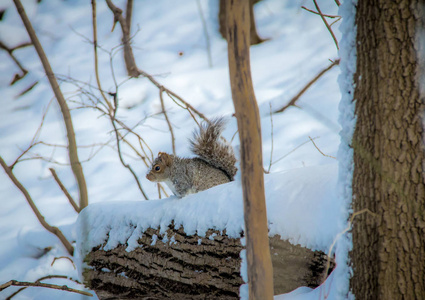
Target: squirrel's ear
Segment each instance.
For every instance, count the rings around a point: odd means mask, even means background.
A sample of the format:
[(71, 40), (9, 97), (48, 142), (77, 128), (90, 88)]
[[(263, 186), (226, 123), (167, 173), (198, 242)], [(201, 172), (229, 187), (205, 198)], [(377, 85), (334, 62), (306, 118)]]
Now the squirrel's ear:
[(166, 166), (170, 166), (172, 162), (172, 160), (170, 156), (171, 155), (167, 155), (169, 154), (163, 152), (159, 152), (158, 156), (163, 164), (168, 165)]

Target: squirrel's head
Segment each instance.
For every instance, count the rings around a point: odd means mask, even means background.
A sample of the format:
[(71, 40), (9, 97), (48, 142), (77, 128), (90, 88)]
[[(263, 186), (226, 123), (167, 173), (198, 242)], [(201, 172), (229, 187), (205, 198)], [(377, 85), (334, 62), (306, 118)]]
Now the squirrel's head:
[(159, 182), (166, 181), (169, 177), (170, 168), (173, 162), (173, 156), (163, 152), (159, 152), (157, 158), (154, 160), (151, 168), (147, 174), (146, 177), (149, 181), (155, 182)]

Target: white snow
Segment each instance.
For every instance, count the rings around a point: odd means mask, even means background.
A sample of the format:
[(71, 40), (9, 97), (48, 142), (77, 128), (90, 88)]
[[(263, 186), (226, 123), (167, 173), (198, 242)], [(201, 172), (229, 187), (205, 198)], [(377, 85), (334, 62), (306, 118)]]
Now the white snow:
[[(351, 210), (352, 188), (352, 180), (354, 164), (353, 161), (353, 150), (350, 145), (351, 143), (356, 121), (355, 113), (354, 85), (354, 81), (353, 77), (356, 71), (356, 38), (357, 30), (354, 19), (357, 0), (348, 0), (343, 2), (339, 10), (339, 14), (344, 18), (339, 28), (342, 34), (339, 51), (341, 60), (340, 64), (341, 72), (338, 79), (342, 97), (339, 106), (339, 122), (342, 128), (340, 134), (341, 140), (338, 152), (339, 169), (338, 184), (340, 200), (343, 204), (339, 216), (339, 221), (338, 228), (341, 233), (349, 226), (347, 223)], [(337, 240), (336, 247), (336, 264), (341, 267), (335, 269), (335, 286), (339, 297), (351, 297), (348, 282), (352, 271), (348, 261), (348, 253), (352, 248), (352, 244), (351, 233), (348, 232)]]
[[(107, 240), (104, 250), (110, 250), (121, 244), (127, 244), (127, 239), (136, 240), (149, 228), (159, 228), (161, 233), (165, 232), (173, 219), (177, 227), (183, 226), (186, 233), (191, 235), (195, 234), (204, 237), (207, 230), (211, 228), (220, 231), (226, 230), (226, 234), (235, 238), (239, 237), (244, 227), (242, 196), (242, 192), (237, 182), (230, 182), (180, 199), (174, 196), (160, 201), (122, 202), (114, 202), (91, 204), (80, 213), (77, 224), (79, 254), (83, 257), (94, 247), (102, 244)], [(333, 240), (338, 233), (337, 222), (342, 206), (336, 195), (337, 167), (335, 163), (330, 165), (307, 167), (266, 175), (265, 181), (269, 228), (271, 236), (278, 234), (296, 244), (323, 251), (327, 251)], [(165, 236), (161, 241), (165, 243), (169, 242), (170, 238)], [(157, 238), (153, 237), (153, 243), (157, 242)], [(207, 238), (213, 239), (215, 235), (211, 235)], [(130, 252), (134, 245), (130, 245)]]
[[(352, 75), (355, 71), (353, 3), (346, 0), (340, 10), (345, 20), (332, 26), (342, 48), (339, 54), (320, 17), (301, 9), (301, 4), (314, 9), (309, 1), (264, 0), (254, 6), (259, 34), (271, 40), (251, 48), (251, 64), (254, 87), (261, 114), (264, 167), (268, 168), (272, 148), (270, 106), (275, 110), (287, 103), (314, 76), (340, 54), (342, 75), (337, 79), (339, 68), (334, 68), (317, 81), (297, 102), (298, 107), (290, 107), (284, 113), (273, 115), (273, 164), (270, 175), (265, 176), (270, 232), (310, 248), (327, 251), (337, 235), (347, 224), (352, 166), (352, 155), (348, 146), (355, 123), (352, 100)], [(38, 145), (25, 157), (44, 156), (53, 161), (37, 159), (22, 161), (12, 171), (27, 189), (49, 224), (59, 227), (70, 241), (76, 241), (77, 235), (86, 232), (90, 238), (78, 248), (84, 252), (94, 245), (102, 244), (108, 231), (111, 237), (105, 247), (110, 249), (121, 243), (127, 243), (128, 252), (137, 247), (137, 239), (146, 227), (166, 228), (172, 219), (183, 226), (188, 234), (203, 234), (210, 227), (225, 229), (230, 236), (238, 236), (243, 227), (240, 185), (235, 182), (180, 199), (173, 197), (145, 202), (132, 176), (119, 162), (110, 122), (94, 109), (78, 109), (81, 94), (76, 93), (85, 81), (95, 87), (93, 49), (86, 39), (92, 40), (90, 1), (42, 1), (28, 0), (23, 3), (55, 72), (62, 79), (71, 77), (79, 81), (60, 81), (61, 88), (70, 104), (78, 146), (110, 142), (107, 147), (79, 148), (79, 154), (87, 181), (90, 205), (80, 214), (77, 231), (77, 214), (69, 204), (48, 170), (52, 166), (74, 198), (79, 196), (65, 148)], [(196, 1), (180, 1), (177, 5), (169, 0), (135, 2), (132, 28), (134, 53), (138, 66), (209, 117), (224, 115), (231, 119), (223, 135), (229, 142), (236, 131), (236, 120), (230, 117), (233, 113), (227, 63), (227, 45), (218, 32), (218, 1), (201, 0), (210, 40), (213, 68), (208, 67), (206, 42)], [(38, 140), (53, 144), (66, 145), (66, 135), (59, 109), (53, 98), (53, 94), (34, 49), (29, 47), (14, 51), (15, 55), (30, 72), (13, 86), (8, 85), (19, 70), (4, 50), (0, 52), (0, 155), (10, 165), (29, 144), (41, 121), (43, 114), (48, 111)], [(23, 196), (0, 169), (0, 284), (11, 280), (34, 281), (46, 275), (65, 275), (76, 279), (79, 273), (68, 259), (57, 259), (53, 265), (54, 257), (69, 256), (60, 242), (40, 225)], [(158, 89), (144, 78), (127, 80), (121, 50), (115, 49), (113, 60), (116, 80), (120, 83), (118, 116), (143, 137), (155, 154), (159, 151), (171, 152), (171, 139), (160, 106)], [(98, 31), (99, 53), (100, 76), (104, 90), (114, 92), (115, 87), (110, 68), (110, 51), (120, 44), (121, 36), (119, 24), (111, 33), (113, 18), (104, 1), (97, 1)], [(187, 140), (196, 126), (191, 117), (168, 97), (164, 97), (165, 105), (175, 131), (177, 154), (190, 157)], [(351, 244), (350, 239), (345, 236), (338, 240), (335, 249), (338, 266), (326, 284), (331, 299), (346, 295), (348, 288), (347, 252)], [(0, 26), (0, 40), (12, 47), (29, 40), (12, 2), (0, 1), (0, 7), (7, 9)], [(72, 293), (40, 288), (28, 288), (13, 299), (90, 299)], [(147, 169), (129, 148), (123, 145), (124, 159), (134, 168), (150, 198), (158, 199), (157, 186), (144, 178)], [(277, 299), (319, 299), (326, 294), (318, 290), (299, 289)], [(318, 1), (323, 13), (338, 14), (338, 9), (334, 1)], [(81, 285), (62, 279), (51, 279), (44, 281), (81, 289)], [(308, 138), (313, 138), (319, 149), (327, 155), (338, 156), (339, 168), (334, 159), (321, 155)], [(0, 292), (0, 298), (7, 297), (19, 288), (13, 287)], [(27, 94), (16, 97), (36, 81), (40, 82)], [(247, 286), (241, 286), (241, 297), (247, 297)], [(237, 134), (231, 143), (237, 150), (239, 145)], [(125, 8), (125, 0), (115, 0), (116, 5)], [(242, 264), (241, 273), (246, 280), (246, 265)], [(135, 138), (129, 134), (129, 141), (138, 146)], [(82, 219), (86, 219), (88, 227), (81, 226)], [(342, 29), (343, 36), (337, 31), (338, 26)], [(45, 247), (53, 247), (45, 254)]]

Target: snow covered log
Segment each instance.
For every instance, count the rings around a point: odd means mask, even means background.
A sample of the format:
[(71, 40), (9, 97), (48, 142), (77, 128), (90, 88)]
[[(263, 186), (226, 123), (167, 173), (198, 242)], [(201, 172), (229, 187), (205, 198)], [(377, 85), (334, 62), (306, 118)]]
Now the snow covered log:
[[(83, 276), (82, 280), (102, 299), (236, 299), (246, 292), (246, 264), (243, 231), (244, 224), (241, 191), (237, 182), (232, 182), (180, 199), (173, 197), (161, 200), (133, 202), (109, 202), (90, 205), (80, 213), (77, 225), (77, 252), (80, 258), (79, 268)], [(324, 255), (340, 231), (337, 216), (341, 208), (335, 190), (337, 167), (331, 166), (308, 167), (265, 176), (270, 243), (274, 272), (275, 294), (286, 293), (301, 286), (314, 287), (321, 283), (326, 259)]]
[[(150, 228), (144, 232), (143, 237), (138, 240), (140, 246), (130, 252), (126, 251), (126, 245), (121, 245), (109, 251), (102, 250), (99, 246), (86, 255), (85, 261), (88, 266), (83, 272), (85, 283), (89, 288), (95, 291), (99, 299), (141, 299), (148, 297), (163, 299), (239, 299), (239, 289), (244, 282), (240, 274), (241, 264), (240, 252), (243, 248), (240, 239), (229, 237), (215, 230), (208, 230), (205, 237), (186, 235), (182, 228), (176, 230), (172, 224), (165, 234), (160, 234), (159, 230)], [(273, 266), (274, 270), (275, 294), (279, 294), (289, 292), (301, 286), (317, 287), (324, 278), (324, 274), (327, 256), (321, 251), (315, 252), (306, 248), (281, 240), (278, 235), (270, 239)]]

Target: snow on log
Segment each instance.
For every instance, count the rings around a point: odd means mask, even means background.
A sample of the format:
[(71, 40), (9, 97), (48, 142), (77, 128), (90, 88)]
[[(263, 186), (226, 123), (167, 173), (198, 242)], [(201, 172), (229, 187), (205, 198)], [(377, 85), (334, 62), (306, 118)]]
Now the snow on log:
[[(180, 199), (173, 197), (155, 201), (129, 202), (110, 202), (90, 205), (81, 212), (79, 218), (77, 248), (80, 260), (79, 267), (83, 280), (88, 287), (95, 291), (100, 299), (238, 299), (246, 279), (246, 265), (243, 232), (243, 213), (241, 191), (236, 181)], [(298, 169), (283, 173), (272, 174), (265, 176), (271, 254), (274, 272), (275, 294), (287, 293), (301, 286), (316, 287), (322, 282), (327, 258), (325, 254), (339, 231), (337, 214), (341, 208), (336, 195), (337, 168), (333, 165)]]

